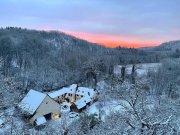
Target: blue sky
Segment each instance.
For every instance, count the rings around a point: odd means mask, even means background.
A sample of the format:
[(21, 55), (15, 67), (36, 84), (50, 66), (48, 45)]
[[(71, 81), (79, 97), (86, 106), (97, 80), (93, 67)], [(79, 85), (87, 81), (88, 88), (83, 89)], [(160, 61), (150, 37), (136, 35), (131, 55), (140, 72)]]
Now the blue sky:
[(66, 32), (73, 35), (93, 42), (104, 43), (113, 45), (122, 44), (126, 45), (132, 44), (142, 46), (155, 45), (165, 41), (174, 40), (180, 39), (180, 0), (0, 0), (0, 27), (12, 26), (16, 26), (26, 28), (42, 30), (58, 30)]

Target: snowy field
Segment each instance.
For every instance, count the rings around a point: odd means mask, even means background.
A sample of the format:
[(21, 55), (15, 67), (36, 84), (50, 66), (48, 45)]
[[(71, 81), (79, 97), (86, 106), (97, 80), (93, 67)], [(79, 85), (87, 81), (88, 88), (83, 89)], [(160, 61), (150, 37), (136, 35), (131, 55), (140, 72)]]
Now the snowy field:
[[(157, 72), (158, 69), (161, 65), (161, 63), (145, 63), (141, 64), (136, 64), (135, 66), (135, 70), (136, 74), (138, 77), (142, 77), (147, 75), (149, 71), (156, 72)], [(121, 71), (122, 65), (118, 65), (114, 67), (114, 74), (119, 75), (117, 74), (121, 74)], [(131, 64), (129, 65), (124, 66), (126, 67), (126, 70), (125, 71), (127, 75), (130, 75), (132, 70), (132, 66), (134, 65)]]

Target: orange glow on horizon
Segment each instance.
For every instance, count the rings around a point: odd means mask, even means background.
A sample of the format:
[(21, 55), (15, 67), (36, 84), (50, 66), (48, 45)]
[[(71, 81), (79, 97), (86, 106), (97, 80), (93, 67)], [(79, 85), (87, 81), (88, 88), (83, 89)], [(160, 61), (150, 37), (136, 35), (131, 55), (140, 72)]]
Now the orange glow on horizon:
[(124, 47), (128, 47), (137, 48), (141, 47), (156, 46), (160, 44), (160, 42), (150, 42), (140, 39), (136, 37), (129, 37), (117, 36), (102, 34), (92, 34), (81, 32), (64, 31), (62, 31), (70, 35), (72, 35), (78, 38), (80, 38), (86, 40), (90, 42), (96, 43), (102, 45), (106, 47), (113, 48), (120, 46)]

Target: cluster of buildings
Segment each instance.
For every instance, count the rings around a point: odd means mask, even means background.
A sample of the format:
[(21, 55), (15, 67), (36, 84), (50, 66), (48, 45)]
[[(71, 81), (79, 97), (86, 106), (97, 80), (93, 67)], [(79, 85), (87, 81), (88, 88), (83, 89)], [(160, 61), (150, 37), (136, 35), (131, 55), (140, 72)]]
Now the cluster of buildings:
[(79, 88), (77, 84), (73, 84), (69, 86), (68, 86), (53, 92), (47, 93), (42, 93), (38, 91), (34, 90), (31, 89), (18, 105), (25, 118), (29, 120), (31, 124), (36, 125), (40, 125), (53, 118), (55, 119), (60, 117), (62, 112), (79, 112), (86, 108), (89, 104), (90, 105), (97, 100), (97, 96), (98, 94), (97, 90), (89, 88), (84, 87), (80, 87)]

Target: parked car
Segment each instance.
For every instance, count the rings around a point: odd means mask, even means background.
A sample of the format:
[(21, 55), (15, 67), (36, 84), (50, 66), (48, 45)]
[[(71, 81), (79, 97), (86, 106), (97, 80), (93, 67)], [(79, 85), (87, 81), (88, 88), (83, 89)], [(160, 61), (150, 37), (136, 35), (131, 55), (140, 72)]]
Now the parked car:
[(70, 112), (69, 114), (69, 118), (74, 118), (79, 116), (79, 114), (75, 112)]

